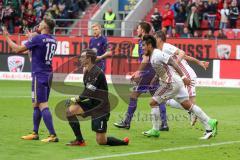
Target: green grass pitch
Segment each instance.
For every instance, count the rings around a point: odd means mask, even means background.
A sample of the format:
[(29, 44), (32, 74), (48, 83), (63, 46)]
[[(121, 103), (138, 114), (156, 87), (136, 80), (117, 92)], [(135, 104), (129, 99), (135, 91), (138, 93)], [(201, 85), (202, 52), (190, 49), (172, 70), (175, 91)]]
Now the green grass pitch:
[[(108, 125), (108, 134), (114, 136), (121, 138), (130, 137), (130, 146), (117, 147), (101, 146), (97, 145), (95, 139), (95, 133), (91, 131), (90, 121), (81, 122), (81, 128), (85, 139), (87, 143), (87, 147), (68, 147), (64, 144), (73, 139), (73, 134), (67, 122), (60, 120), (55, 113), (55, 106), (59, 101), (67, 98), (68, 96), (52, 91), (50, 97), (49, 105), (53, 114), (53, 118), (56, 131), (60, 139), (60, 143), (54, 143), (46, 144), (39, 141), (25, 141), (20, 139), (21, 136), (31, 132), (32, 126), (32, 114), (30, 82), (20, 81), (0, 81), (0, 160), (33, 160), (37, 159), (50, 160), (65, 160), (82, 159), (103, 156), (116, 155), (116, 157), (102, 158), (107, 159), (122, 160), (126, 159), (133, 160), (156, 159), (173, 160), (208, 160), (212, 159), (225, 160), (240, 160), (240, 142), (240, 120), (239, 116), (240, 112), (240, 89), (216, 88), (197, 88), (197, 104), (203, 108), (208, 115), (219, 120), (219, 129), (218, 136), (206, 141), (197, 139), (203, 135), (202, 125), (198, 122), (196, 126), (191, 127), (188, 118), (188, 114), (182, 110), (178, 110), (167, 107), (170, 131), (168, 132), (161, 132), (160, 138), (147, 138), (140, 133), (151, 128), (151, 122), (148, 117), (150, 110), (148, 103), (150, 98), (140, 98), (138, 102), (138, 108), (132, 123), (130, 130), (122, 130), (114, 127), (113, 123), (119, 120), (124, 114), (127, 108), (127, 104), (120, 99), (118, 105), (112, 112)], [(40, 138), (45, 138), (49, 135), (42, 120), (40, 128)], [(234, 141), (234, 143), (213, 146), (199, 147), (205, 144), (217, 144)], [(110, 91), (116, 95), (112, 85), (109, 85)], [(154, 153), (144, 153), (152, 150), (161, 150)], [(143, 153), (134, 155), (135, 152), (141, 152)], [(127, 154), (121, 157), (118, 154)], [(190, 147), (188, 148), (181, 148), (182, 147)]]

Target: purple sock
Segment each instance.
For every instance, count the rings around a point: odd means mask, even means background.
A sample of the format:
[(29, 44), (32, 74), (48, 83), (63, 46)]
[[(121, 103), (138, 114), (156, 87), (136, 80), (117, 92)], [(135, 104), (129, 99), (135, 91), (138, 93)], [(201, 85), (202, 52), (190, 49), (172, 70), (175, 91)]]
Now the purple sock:
[(126, 117), (124, 121), (126, 124), (130, 124), (134, 113), (137, 107), (137, 99), (130, 98), (130, 100), (127, 113), (126, 112)]
[(162, 124), (161, 126), (167, 126), (167, 120), (166, 111), (166, 107), (165, 103), (163, 103), (159, 105), (160, 113), (161, 120)]
[(52, 116), (49, 110), (49, 108), (44, 108), (42, 111), (42, 116), (45, 124), (48, 130), (51, 135), (56, 135), (53, 125)]
[(39, 108), (40, 107), (34, 107), (33, 116), (33, 124), (34, 126), (33, 131), (38, 134), (39, 127), (42, 116), (41, 112)]

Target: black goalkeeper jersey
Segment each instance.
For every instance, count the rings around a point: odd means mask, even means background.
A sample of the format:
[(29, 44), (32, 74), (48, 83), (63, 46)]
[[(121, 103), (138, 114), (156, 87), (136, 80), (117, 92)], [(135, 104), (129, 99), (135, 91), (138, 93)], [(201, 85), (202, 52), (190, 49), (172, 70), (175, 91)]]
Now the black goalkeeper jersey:
[(90, 71), (85, 72), (83, 79), (84, 85), (85, 86), (84, 90), (80, 96), (81, 101), (88, 101), (89, 107), (89, 111), (86, 112), (86, 116), (98, 116), (104, 115), (110, 112), (110, 105), (108, 97), (108, 87), (105, 75), (101, 69), (97, 66), (96, 65), (92, 67)]

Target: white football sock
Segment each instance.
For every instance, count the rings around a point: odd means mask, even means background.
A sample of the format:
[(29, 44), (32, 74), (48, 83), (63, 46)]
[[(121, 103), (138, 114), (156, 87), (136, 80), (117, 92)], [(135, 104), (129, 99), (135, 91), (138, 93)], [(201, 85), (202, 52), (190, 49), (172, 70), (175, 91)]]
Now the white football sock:
[(160, 126), (160, 117), (159, 106), (155, 106), (155, 107), (151, 109), (151, 117), (152, 121), (153, 129), (158, 130), (159, 130)]
[(211, 130), (211, 128), (209, 124), (208, 123), (209, 119), (210, 119), (207, 115), (201, 108), (196, 105), (193, 105), (190, 110), (196, 115), (203, 124), (206, 130)]
[(169, 99), (166, 103), (168, 105), (173, 108), (180, 109), (184, 109), (180, 103), (179, 103), (173, 99)]

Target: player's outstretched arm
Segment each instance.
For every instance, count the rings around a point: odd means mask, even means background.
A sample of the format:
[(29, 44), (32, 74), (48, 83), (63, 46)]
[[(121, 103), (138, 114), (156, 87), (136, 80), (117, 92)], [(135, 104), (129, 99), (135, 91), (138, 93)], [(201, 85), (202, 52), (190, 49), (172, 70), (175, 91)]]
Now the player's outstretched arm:
[(144, 55), (141, 57), (143, 58), (141, 64), (139, 66), (138, 70), (132, 74), (134, 75), (131, 76), (131, 80), (134, 81), (135, 81), (140, 78), (141, 74), (142, 73), (149, 62), (149, 57)]
[(142, 70), (143, 72), (145, 68), (149, 62), (149, 56), (147, 56), (143, 55), (142, 58), (143, 58), (138, 70), (141, 72)]
[(18, 45), (10, 39), (9, 34), (6, 28), (4, 27), (1, 29), (3, 30), (3, 34), (7, 41), (7, 42), (11, 48), (12, 48), (14, 52), (19, 53), (29, 50), (25, 47), (27, 46), (22, 45)]
[(181, 62), (182, 60), (183, 58), (184, 60), (185, 55), (186, 55), (184, 51), (179, 49), (175, 52), (175, 56), (176, 54), (178, 56), (178, 60), (177, 63)]
[(184, 59), (188, 61), (193, 62), (200, 66), (206, 70), (208, 68), (209, 64), (209, 62), (205, 61), (201, 61), (193, 57), (185, 55), (184, 58)]
[(100, 56), (97, 56), (97, 61), (99, 61), (106, 58), (111, 56), (112, 54), (112, 52), (110, 51), (105, 52), (103, 55)]
[(167, 64), (172, 66), (181, 77), (183, 81), (186, 86), (191, 85), (191, 80), (186, 77), (178, 65), (173, 59), (174, 58), (170, 57)]

